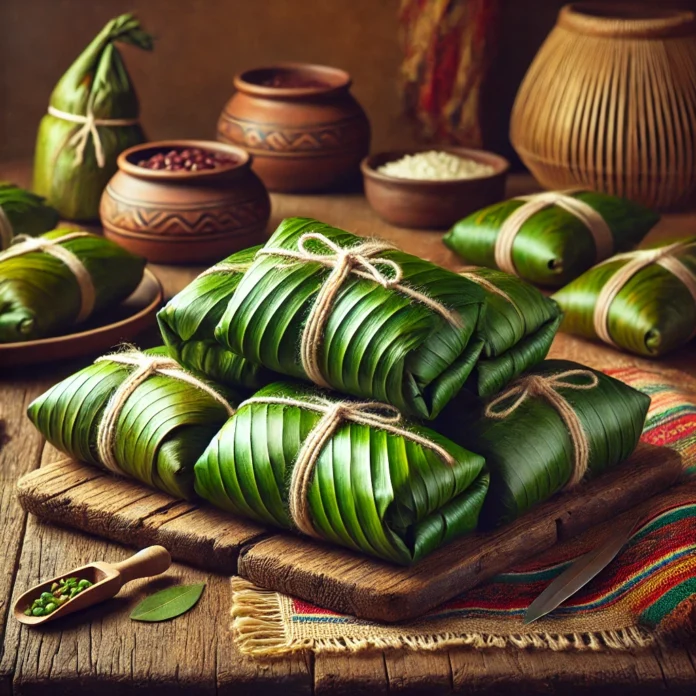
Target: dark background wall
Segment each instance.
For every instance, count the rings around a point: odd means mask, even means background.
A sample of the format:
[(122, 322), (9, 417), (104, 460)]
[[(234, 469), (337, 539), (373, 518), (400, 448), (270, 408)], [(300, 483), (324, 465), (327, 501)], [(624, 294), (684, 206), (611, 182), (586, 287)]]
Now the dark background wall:
[[(156, 50), (149, 54), (123, 47), (123, 52), (140, 95), (143, 122), (151, 139), (175, 137), (214, 137), (217, 116), (232, 91), (232, 76), (240, 70), (272, 61), (296, 60), (326, 63), (346, 69), (354, 78), (354, 92), (369, 114), (373, 127), (373, 150), (409, 144), (413, 139), (409, 125), (400, 114), (398, 73), (401, 57), (397, 20), (399, 0), (0, 0), (0, 160), (31, 157), (37, 125), (46, 108), (52, 87), (70, 63), (108, 19), (122, 12), (135, 11), (149, 31), (157, 37)], [(507, 123), (515, 92), (532, 57), (552, 26), (563, 0), (504, 0), (498, 51), (485, 94), (487, 146), (508, 154)], [(643, 0), (661, 6), (695, 4), (689, 0)]]

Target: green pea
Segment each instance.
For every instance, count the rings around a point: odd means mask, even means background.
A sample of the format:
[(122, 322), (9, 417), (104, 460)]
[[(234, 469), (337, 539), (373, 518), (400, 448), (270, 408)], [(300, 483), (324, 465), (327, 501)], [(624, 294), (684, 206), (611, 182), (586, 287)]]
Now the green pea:
[(30, 616), (32, 615), (32, 608), (30, 607), (28, 607), (24, 612), (25, 615)]
[(32, 609), (32, 612), (33, 616), (43, 616), (45, 612), (44, 608), (40, 607), (36, 607)]
[(55, 592), (58, 588), (59, 586), (57, 582), (53, 582), (51, 586), (51, 592)]
[(79, 581), (78, 586), (79, 587), (83, 589), (89, 587), (93, 584), (91, 582), (85, 579), (83, 579)]
[(42, 594), (41, 592), (40, 599), (43, 601), (50, 601), (53, 599), (53, 595), (51, 593), (47, 592), (43, 592)]
[(45, 609), (46, 613), (50, 613), (54, 611), (57, 609), (57, 605), (53, 602), (51, 602), (46, 605)]

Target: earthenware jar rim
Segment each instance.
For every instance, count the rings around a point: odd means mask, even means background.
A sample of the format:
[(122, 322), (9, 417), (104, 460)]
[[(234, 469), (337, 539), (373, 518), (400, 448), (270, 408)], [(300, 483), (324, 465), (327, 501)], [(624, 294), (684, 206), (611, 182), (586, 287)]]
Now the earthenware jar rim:
[[(125, 150), (118, 156), (117, 163), (119, 170), (135, 177), (165, 183), (184, 183), (201, 182), (217, 178), (236, 176), (249, 170), (253, 156), (242, 148), (217, 141), (187, 140), (170, 140), (146, 142), (132, 147)], [(169, 149), (183, 149), (185, 148), (197, 148), (222, 154), (235, 158), (235, 162), (223, 165), (214, 169), (207, 169), (196, 171), (180, 170), (176, 171), (162, 170), (154, 170), (138, 166), (137, 161), (144, 158), (147, 151), (152, 154)]]
[(574, 2), (560, 9), (557, 25), (577, 33), (616, 39), (659, 39), (670, 37), (693, 35), (696, 31), (696, 14), (690, 11), (673, 8), (662, 8), (644, 4), (620, 2), (619, 3), (591, 2)]
[[(246, 70), (234, 76), (234, 86), (240, 92), (254, 96), (271, 99), (296, 100), (321, 97), (348, 90), (352, 83), (350, 75), (345, 71), (334, 67), (317, 64), (294, 62), (281, 62)], [(310, 79), (326, 83), (326, 86), (290, 87), (277, 87), (259, 84), (258, 81), (265, 75), (271, 76), (274, 72), (301, 73)]]

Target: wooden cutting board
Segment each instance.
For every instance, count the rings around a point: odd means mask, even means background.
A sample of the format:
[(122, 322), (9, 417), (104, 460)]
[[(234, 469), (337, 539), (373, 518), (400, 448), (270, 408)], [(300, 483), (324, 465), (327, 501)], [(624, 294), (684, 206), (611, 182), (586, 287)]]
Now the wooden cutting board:
[(538, 507), (515, 522), (494, 532), (473, 534), (449, 544), (408, 569), (377, 561), (353, 552), (236, 518), (206, 506), (180, 501), (133, 482), (68, 459), (42, 467), (19, 480), (18, 498), (25, 510), (41, 518), (136, 547), (158, 544), (165, 546), (174, 558), (211, 571), (241, 576), (262, 587), (293, 595), (334, 611), (386, 622), (412, 619), (523, 560), (612, 517), (674, 484), (681, 472), (681, 458), (671, 449), (641, 445), (629, 460), (612, 471)]

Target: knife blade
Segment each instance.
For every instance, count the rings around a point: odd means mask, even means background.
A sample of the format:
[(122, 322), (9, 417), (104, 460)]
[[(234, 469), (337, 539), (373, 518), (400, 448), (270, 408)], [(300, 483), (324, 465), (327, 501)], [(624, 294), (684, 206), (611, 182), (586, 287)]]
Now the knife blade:
[(614, 559), (629, 540), (639, 520), (632, 518), (618, 528), (605, 542), (576, 560), (564, 571), (548, 585), (530, 605), (525, 614), (523, 624), (528, 625), (549, 613), (578, 591), (603, 570)]

